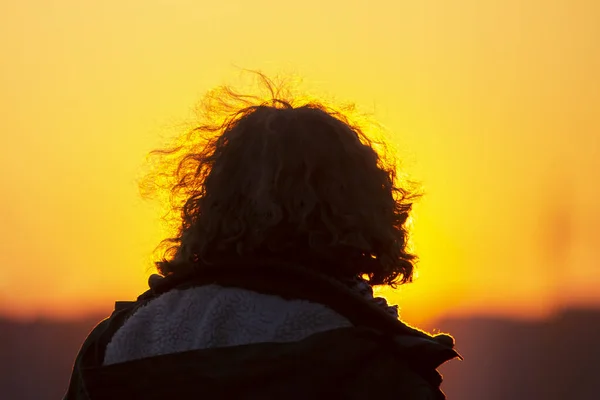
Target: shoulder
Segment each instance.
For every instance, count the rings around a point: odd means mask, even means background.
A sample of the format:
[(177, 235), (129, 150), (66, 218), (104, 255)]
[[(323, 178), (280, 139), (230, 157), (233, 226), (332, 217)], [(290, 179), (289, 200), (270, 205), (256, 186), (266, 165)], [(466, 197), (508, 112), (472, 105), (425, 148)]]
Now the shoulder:
[(169, 291), (149, 301), (134, 312), (114, 335), (106, 349), (104, 363), (109, 364), (161, 354), (215, 347), (220, 347), (263, 342), (287, 342), (300, 340), (315, 333), (338, 328), (352, 326), (347, 319), (324, 305), (304, 300), (290, 300), (274, 295), (264, 294), (245, 289), (233, 287), (224, 287), (213, 284)]

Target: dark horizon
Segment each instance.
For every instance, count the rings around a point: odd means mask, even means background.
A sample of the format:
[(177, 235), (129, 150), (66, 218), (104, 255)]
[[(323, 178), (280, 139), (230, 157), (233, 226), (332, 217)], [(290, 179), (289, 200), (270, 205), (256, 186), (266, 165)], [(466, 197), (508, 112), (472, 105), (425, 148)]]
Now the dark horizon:
[[(440, 371), (444, 376), (443, 388), (449, 399), (504, 399), (592, 399), (600, 390), (600, 381), (594, 379), (596, 360), (600, 358), (600, 308), (572, 308), (545, 320), (525, 320), (486, 316), (441, 319), (431, 325), (454, 336), (458, 350), (465, 361), (452, 360), (441, 367)], [(46, 318), (33, 321), (14, 321), (0, 316), (0, 392), (12, 400), (31, 399), (60, 399), (67, 387), (73, 361), (80, 346), (88, 333), (101, 318), (91, 316), (72, 321), (54, 321)]]

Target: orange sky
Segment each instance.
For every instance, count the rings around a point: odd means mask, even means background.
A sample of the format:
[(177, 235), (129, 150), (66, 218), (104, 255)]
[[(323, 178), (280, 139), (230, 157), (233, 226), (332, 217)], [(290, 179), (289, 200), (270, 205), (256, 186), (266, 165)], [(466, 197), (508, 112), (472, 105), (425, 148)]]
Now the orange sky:
[(491, 313), (535, 317), (569, 304), (600, 304), (600, 270), (595, 267), (600, 255), (600, 200), (598, 138), (600, 131), (600, 3), (592, 0), (417, 1), (380, 1), (362, 2), (306, 0), (300, 3), (290, 2), (226, 0), (219, 2), (142, 0), (89, 2), (76, 0), (0, 2), (0, 134), (2, 140), (0, 218), (0, 313), (16, 316), (69, 316), (97, 310), (108, 311), (115, 299), (131, 299), (144, 289), (151, 253), (162, 234), (154, 207), (139, 200), (136, 184), (146, 154), (190, 116), (190, 110), (208, 88), (236, 80), (235, 66), (262, 70), (268, 74), (291, 73), (304, 77), (304, 87), (311, 92), (357, 102), (387, 127), (404, 160), (403, 169), (422, 182), (427, 193), (415, 211), (415, 245), (421, 259), (418, 281), (387, 296), (400, 304), (406, 320), (417, 323), (447, 314)]

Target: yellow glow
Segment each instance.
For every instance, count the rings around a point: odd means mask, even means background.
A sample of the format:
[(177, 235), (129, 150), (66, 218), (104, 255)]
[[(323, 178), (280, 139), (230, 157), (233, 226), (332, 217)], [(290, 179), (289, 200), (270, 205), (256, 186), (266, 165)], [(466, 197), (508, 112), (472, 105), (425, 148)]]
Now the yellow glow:
[[(600, 3), (593, 0), (478, 1), (354, 2), (308, 0), (301, 3), (230, 0), (217, 3), (149, 0), (88, 2), (27, 0), (0, 3), (0, 131), (3, 153), (0, 159), (1, 208), (0, 314), (66, 316), (97, 310), (109, 311), (115, 299), (131, 299), (144, 289), (153, 248), (165, 236), (155, 209), (139, 200), (136, 182), (148, 151), (160, 147), (193, 116), (193, 107), (205, 91), (217, 85), (236, 82), (238, 71), (234, 66), (302, 77), (306, 92), (335, 99), (337, 103), (352, 102), (373, 113), (391, 135), (401, 161), (402, 171), (424, 184), (425, 196), (416, 207), (413, 244), (421, 259), (418, 281), (386, 296), (400, 303), (404, 317), (417, 324), (445, 314), (490, 313), (538, 316), (568, 304), (600, 303), (598, 271), (600, 222), (599, 201), (600, 55), (597, 40), (600, 35)], [(547, 239), (555, 231), (556, 240)]]

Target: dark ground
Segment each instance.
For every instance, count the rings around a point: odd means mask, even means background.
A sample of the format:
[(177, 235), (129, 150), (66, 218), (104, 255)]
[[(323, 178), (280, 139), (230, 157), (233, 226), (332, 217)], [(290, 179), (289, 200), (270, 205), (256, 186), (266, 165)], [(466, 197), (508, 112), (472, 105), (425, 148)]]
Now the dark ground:
[[(465, 361), (452, 361), (440, 369), (444, 376), (443, 387), (449, 399), (479, 400), (564, 399), (591, 400), (600, 398), (600, 310), (569, 310), (546, 322), (523, 322), (489, 318), (450, 319), (439, 321), (435, 327), (454, 334), (459, 352), (464, 356)], [(61, 399), (68, 382), (72, 363), (82, 341), (100, 318), (93, 318), (72, 322), (42, 321), (22, 323), (0, 318), (0, 398), (8, 400), (32, 400)]]

